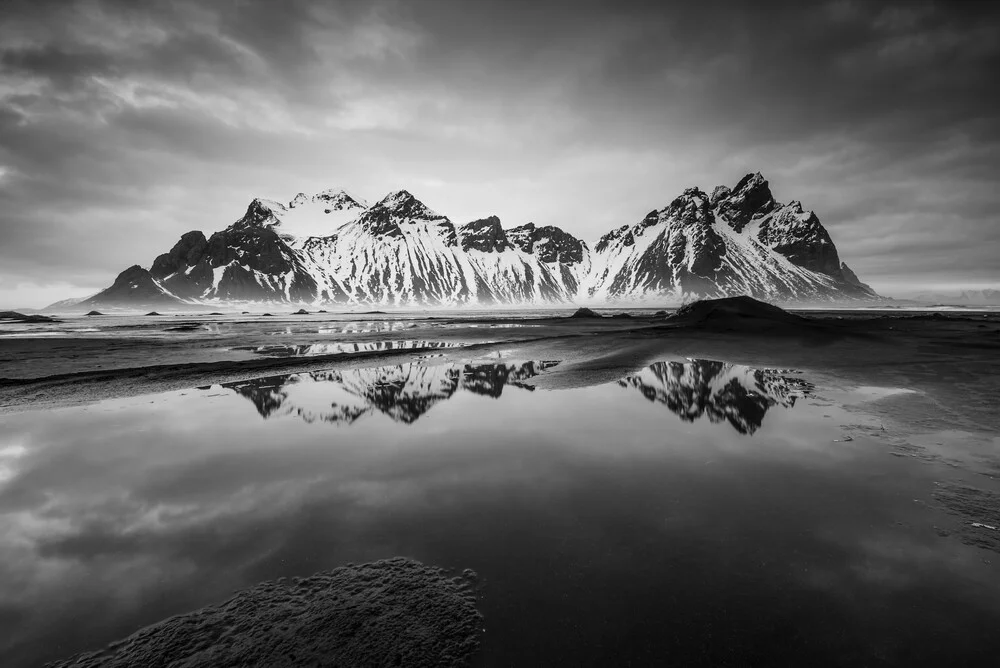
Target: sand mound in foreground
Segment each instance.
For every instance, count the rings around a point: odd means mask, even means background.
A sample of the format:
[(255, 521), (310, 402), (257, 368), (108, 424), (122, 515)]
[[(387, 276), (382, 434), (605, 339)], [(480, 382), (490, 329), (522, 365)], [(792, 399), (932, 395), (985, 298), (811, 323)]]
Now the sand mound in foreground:
[(700, 300), (683, 306), (665, 321), (671, 324), (694, 325), (719, 325), (737, 327), (743, 326), (753, 321), (797, 325), (808, 323), (806, 319), (788, 312), (776, 306), (745, 296)]
[(482, 622), (469, 579), (449, 577), (444, 571), (401, 557), (355, 566), (346, 566), (300, 579), (269, 581), (239, 592), (223, 603), (163, 620), (103, 649), (47, 665), (53, 668), (86, 667), (184, 666), (188, 668), (218, 668), (242, 666), (466, 666), (479, 645)]

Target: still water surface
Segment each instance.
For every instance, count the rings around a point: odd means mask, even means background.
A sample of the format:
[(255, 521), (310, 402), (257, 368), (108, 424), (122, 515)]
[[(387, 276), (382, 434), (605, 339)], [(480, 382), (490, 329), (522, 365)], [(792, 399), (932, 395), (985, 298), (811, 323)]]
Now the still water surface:
[(939, 534), (955, 520), (927, 505), (936, 469), (887, 454), (883, 445), (864, 438), (842, 443), (843, 425), (867, 419), (824, 399), (805, 375), (704, 361), (660, 363), (613, 384), (559, 391), (533, 390), (531, 380), (557, 363), (543, 360), (492, 364), (415, 364), (281, 376), (0, 419), (0, 652), (5, 666), (25, 666), (97, 647), (169, 615), (201, 607), (262, 580), (311, 574), (341, 564), (405, 555), (436, 565), (479, 572), (485, 618), (483, 666), (810, 665), (990, 665), (1000, 614), (1000, 585), (989, 552)]

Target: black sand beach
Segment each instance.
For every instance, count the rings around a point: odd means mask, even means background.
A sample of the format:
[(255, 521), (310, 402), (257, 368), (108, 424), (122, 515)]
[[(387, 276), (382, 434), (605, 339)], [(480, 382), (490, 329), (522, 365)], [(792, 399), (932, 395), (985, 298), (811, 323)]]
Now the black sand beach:
[[(13, 632), (3, 651), (13, 666), (35, 665), (128, 639), (65, 665), (153, 665), (154, 656), (188, 657), (189, 665), (307, 665), (395, 665), (528, 665), (650, 665), (672, 655), (686, 665), (721, 665), (753, 658), (766, 663), (928, 665), (951, 658), (972, 665), (993, 655), (992, 630), (1000, 615), (995, 563), (1000, 546), (1000, 416), (1000, 313), (783, 312), (729, 301), (666, 314), (644, 311), (571, 319), (572, 311), (500, 317), (412, 314), (240, 316), (90, 317), (88, 331), (0, 339), (0, 419), (9, 435), (0, 487), (0, 515), (9, 524), (0, 579), (21, 597), (2, 601)], [(428, 597), (445, 596), (450, 618), (422, 606), (421, 589), (404, 576), (406, 596), (369, 599), (350, 568), (317, 575), (350, 562), (420, 570)], [(315, 623), (341, 630), (361, 613), (357, 607), (320, 609), (319, 589), (341, 603), (360, 595), (379, 622), (360, 635), (295, 630)], [(465, 585), (403, 558), (480, 575), (478, 601)], [(311, 584), (310, 597), (283, 597), (283, 585), (257, 583), (296, 576)], [(97, 603), (108, 611), (80, 624), (82, 610)], [(54, 609), (50, 587), (69, 588), (65, 603)], [(77, 461), (77, 479), (64, 479), (65, 461)], [(260, 601), (246, 619), (235, 601)], [(132, 573), (141, 563), (155, 578)], [(234, 588), (245, 592), (219, 605)], [(314, 612), (297, 617), (300, 602)]]

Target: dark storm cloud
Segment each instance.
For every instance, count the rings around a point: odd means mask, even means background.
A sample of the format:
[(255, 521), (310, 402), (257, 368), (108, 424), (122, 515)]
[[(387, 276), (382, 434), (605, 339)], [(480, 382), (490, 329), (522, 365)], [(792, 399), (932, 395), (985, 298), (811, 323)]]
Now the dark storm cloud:
[(850, 264), (874, 284), (997, 282), (996, 182), (1000, 150), (1000, 109), (991, 89), (1000, 64), (1000, 11), (983, 2), (736, 2), (710, 0), (678, 6), (644, 2), (272, 2), (237, 0), (208, 3), (83, 0), (76, 2), (7, 2), (0, 11), (0, 295), (6, 303), (52, 283), (96, 289), (133, 262), (147, 263), (187, 229), (217, 230), (239, 215), (253, 193), (289, 197), (296, 192), (342, 184), (372, 198), (405, 186), (457, 220), (496, 212), (511, 225), (531, 219), (563, 226), (589, 240), (662, 204), (688, 185), (712, 186), (760, 169), (780, 200), (798, 199), (817, 211)]

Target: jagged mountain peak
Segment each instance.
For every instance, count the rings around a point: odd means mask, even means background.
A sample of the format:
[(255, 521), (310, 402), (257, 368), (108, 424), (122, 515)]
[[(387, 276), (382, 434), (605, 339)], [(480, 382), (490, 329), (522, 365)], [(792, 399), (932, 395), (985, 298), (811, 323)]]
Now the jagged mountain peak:
[(727, 195), (719, 200), (716, 204), (725, 215), (731, 227), (739, 233), (752, 220), (767, 214), (777, 206), (769, 187), (768, 181), (759, 172), (746, 174)]
[(571, 266), (583, 263), (590, 250), (583, 241), (555, 226), (536, 226), (533, 222), (529, 223), (507, 230), (507, 236), (513, 244), (523, 251), (534, 255), (546, 263), (561, 263)]
[(663, 209), (651, 212), (637, 224), (619, 228), (603, 236), (595, 248), (596, 257), (585, 287), (590, 297), (611, 299), (654, 294), (717, 296), (748, 294), (766, 299), (828, 299), (832, 297), (875, 298), (872, 290), (843, 269), (834, 243), (814, 212), (805, 210), (797, 199), (786, 206), (775, 201), (766, 179), (757, 171), (744, 176), (733, 188), (717, 186), (710, 197), (698, 188), (688, 188)]
[(459, 230), (462, 250), (476, 250), (486, 252), (502, 252), (513, 247), (501, 225), (500, 219), (495, 215), (476, 220), (461, 226)]
[(368, 208), (367, 202), (363, 199), (353, 194), (344, 188), (337, 187), (325, 189), (313, 196), (312, 201), (321, 201), (339, 205), (340, 208), (351, 208), (364, 209)]
[(413, 218), (428, 219), (443, 218), (445, 217), (432, 210), (407, 190), (403, 189), (389, 193), (371, 209), (385, 209), (402, 218)]
[(272, 225), (278, 222), (278, 216), (287, 210), (284, 204), (272, 199), (260, 197), (255, 197), (251, 201), (242, 217), (233, 223), (232, 228), (237, 229)]
[(710, 202), (713, 207), (717, 205), (719, 201), (729, 196), (733, 189), (725, 185), (719, 185), (714, 188), (710, 198)]
[(308, 238), (330, 236), (342, 225), (356, 218), (368, 208), (364, 201), (351, 195), (342, 189), (328, 189), (311, 196), (303, 192), (298, 193), (287, 205), (270, 198), (254, 197), (242, 218), (233, 223), (228, 230), (235, 231), (254, 229), (271, 229), (287, 241), (300, 242)]
[(696, 201), (703, 200), (707, 201), (709, 198), (707, 194), (700, 187), (694, 186), (685, 189), (682, 194), (682, 197), (687, 199)]
[(757, 192), (764, 193), (768, 196), (770, 196), (769, 184), (760, 171), (746, 174), (736, 185), (732, 190), (733, 194)]
[(648, 224), (654, 222), (663, 217), (677, 219), (686, 224), (709, 223), (715, 221), (711, 211), (710, 197), (698, 187), (692, 187), (684, 190), (682, 195), (676, 198), (654, 218), (649, 215), (643, 222)]
[(368, 233), (379, 238), (401, 238), (409, 234), (418, 234), (422, 231), (429, 232), (447, 246), (457, 246), (457, 235), (455, 227), (448, 218), (432, 210), (406, 190), (399, 190), (390, 193), (362, 214), (357, 220), (357, 224)]

